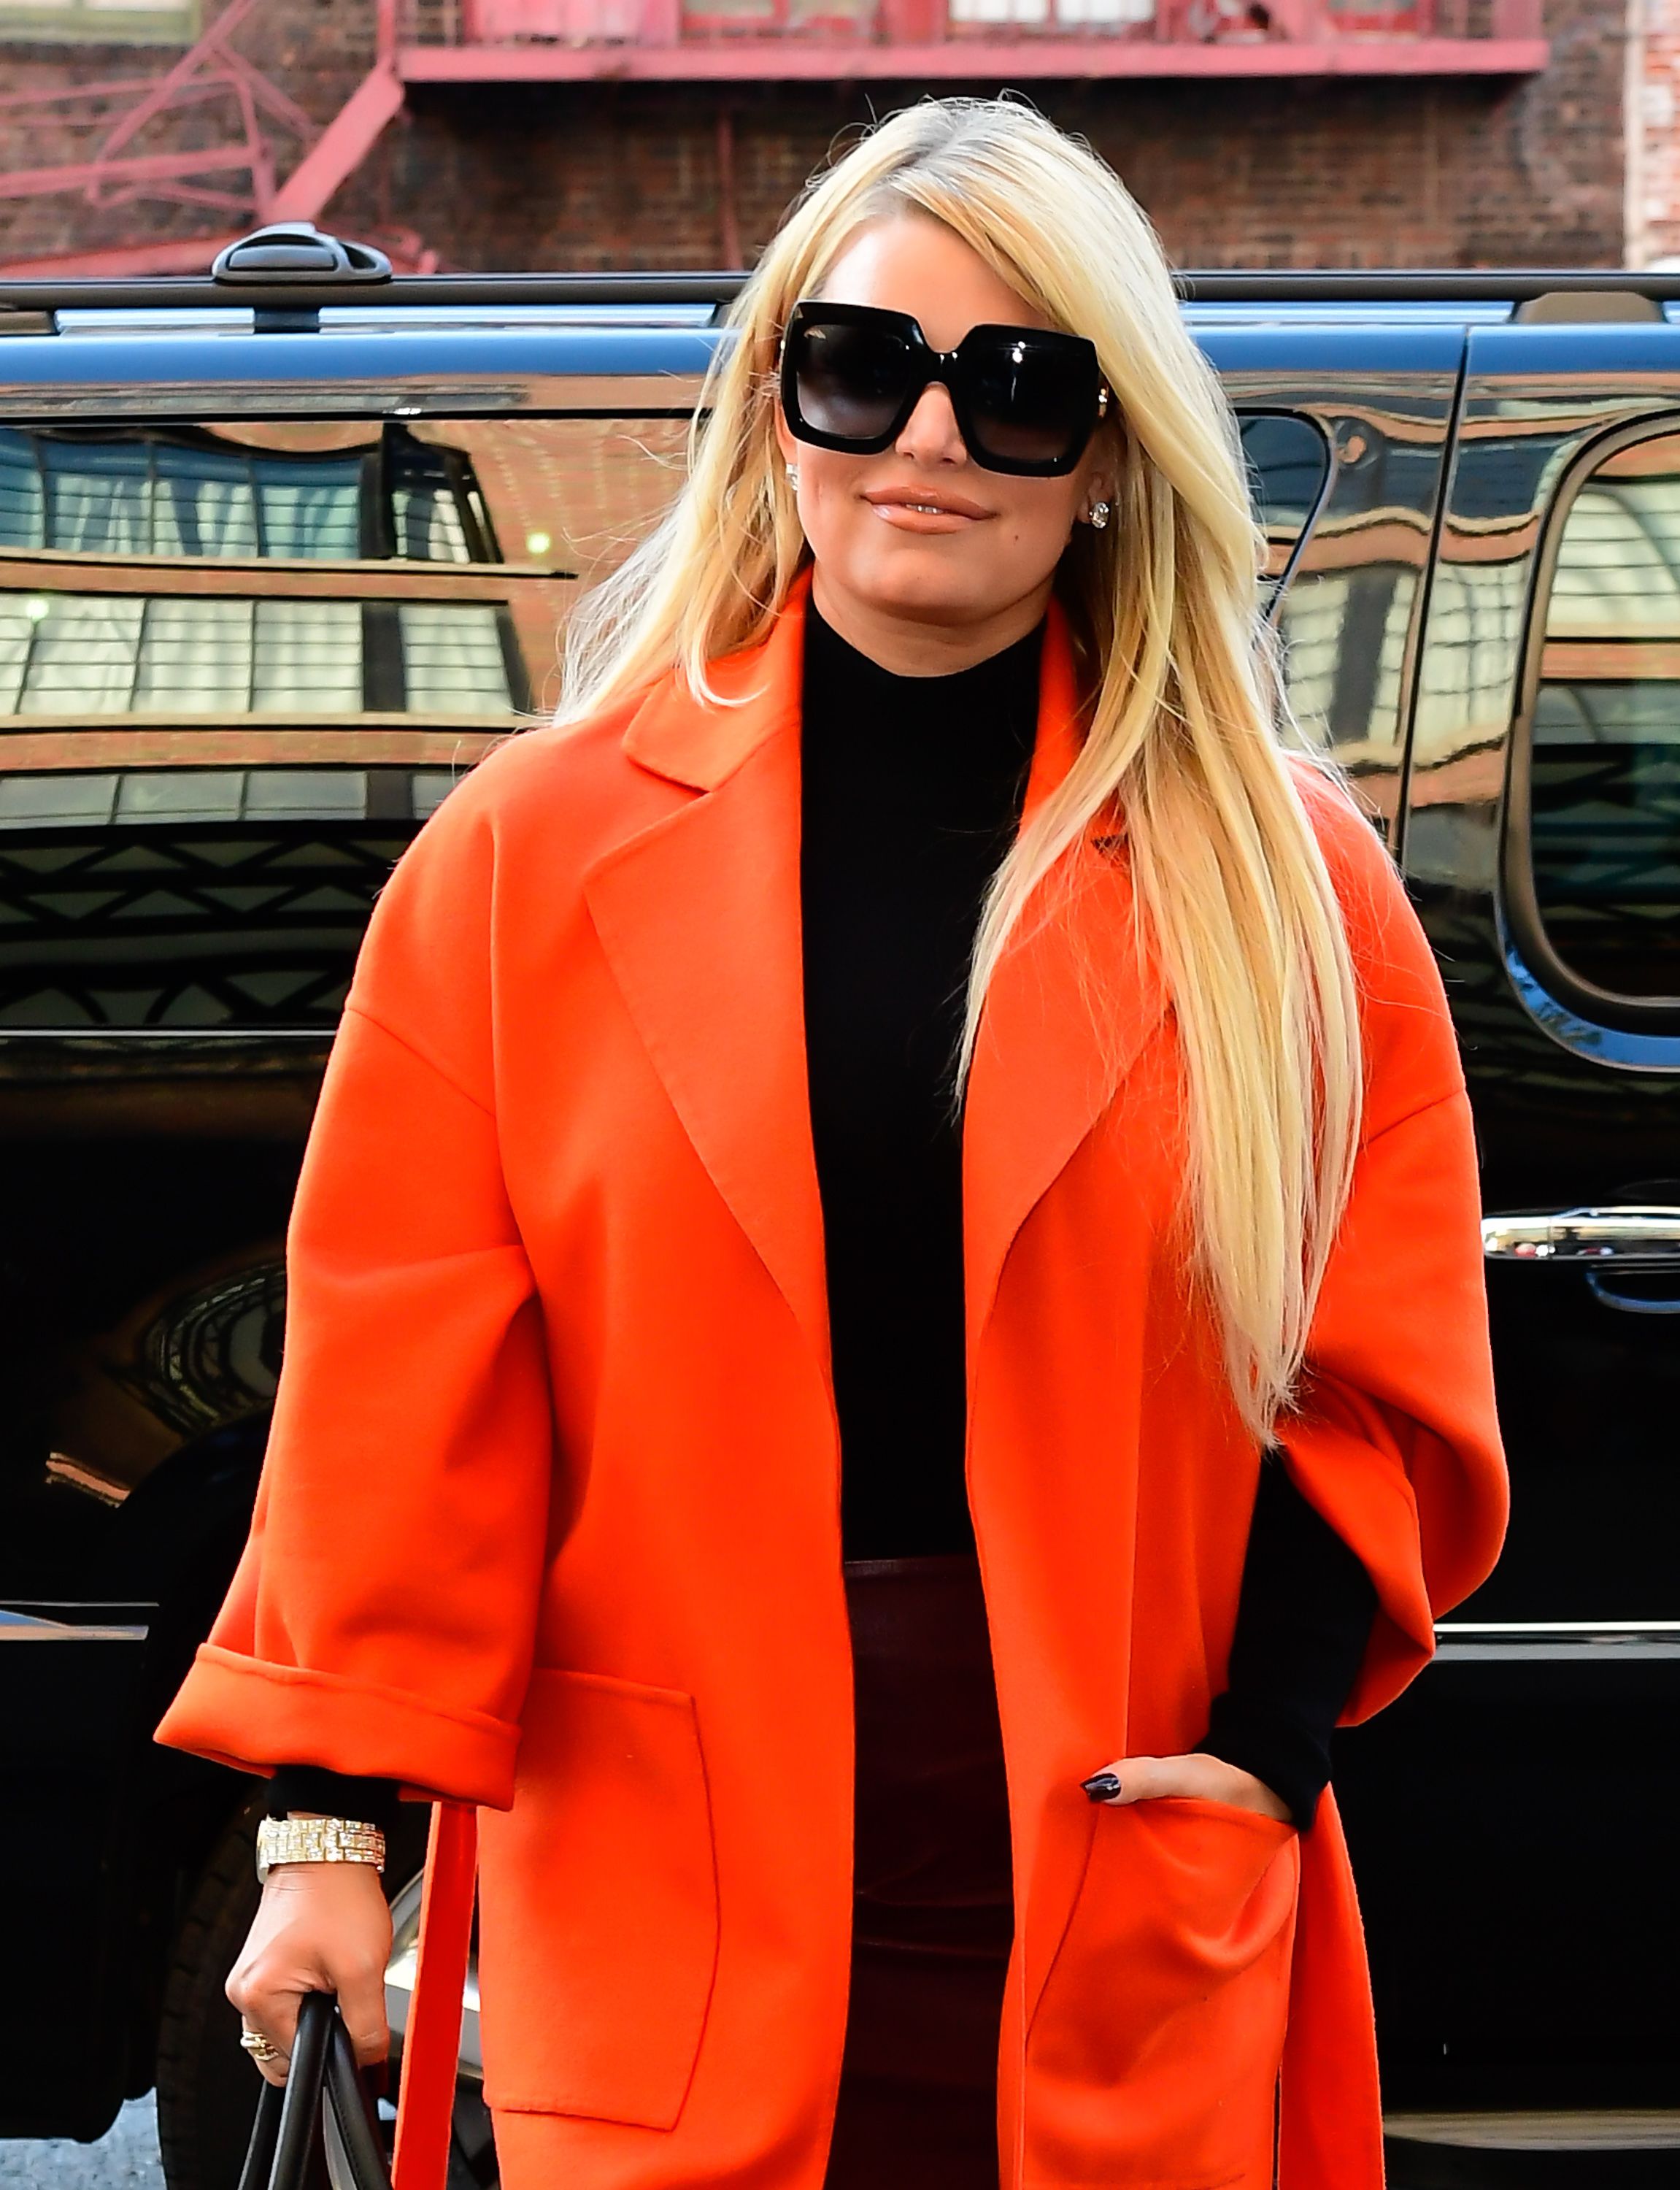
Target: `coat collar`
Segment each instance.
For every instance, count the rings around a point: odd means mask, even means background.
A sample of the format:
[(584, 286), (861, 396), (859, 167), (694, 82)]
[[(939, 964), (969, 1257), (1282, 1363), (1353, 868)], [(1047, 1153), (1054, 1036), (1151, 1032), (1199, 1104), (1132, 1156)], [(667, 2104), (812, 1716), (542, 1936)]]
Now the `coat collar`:
[[(800, 882), (800, 713), (806, 579), (794, 590), (765, 642), (713, 665), (715, 684), (733, 705), (704, 706), (673, 674), (656, 686), (627, 726), (622, 747), (637, 765), (697, 794), (597, 861), (585, 877), (585, 898), (613, 971), (659, 1078), (699, 1156), (827, 1369), (828, 1328), (822, 1218), (811, 1132), (806, 1073)], [(964, 1223), (970, 1364), (976, 1358), (1010, 1248), (1021, 1227), (1106, 1107), (1163, 1013), (1165, 998), (1154, 967), (1132, 949), (1131, 897), (1124, 865), (1106, 854), (1095, 832), (1078, 850), (1066, 908), (1028, 928), (995, 974), (977, 1049), (964, 1121)], [(1064, 616), (1053, 604), (1044, 639), (1037, 739), (1026, 803), (1030, 812), (1072, 764), (1082, 736), (1072, 646)]]
[[(797, 577), (766, 640), (710, 663), (710, 677), (722, 704), (713, 708), (698, 702), (679, 675), (670, 674), (654, 685), (631, 720), (621, 740), (625, 753), (643, 768), (692, 790), (717, 791), (767, 742), (780, 734), (798, 736), (806, 613), (810, 601), (811, 574), (808, 565)], [(1072, 641), (1061, 605), (1052, 600), (1047, 621), (1040, 683), (1038, 731), (1027, 801), (1028, 810), (1065, 775), (1078, 751), (1080, 712)]]
[(709, 674), (723, 705), (710, 707), (697, 701), (679, 674), (661, 678), (631, 720), (622, 740), (625, 753), (643, 768), (694, 791), (718, 791), (766, 742), (782, 734), (798, 739), (804, 625), (810, 587), (808, 570), (797, 581), (765, 642), (711, 662)]

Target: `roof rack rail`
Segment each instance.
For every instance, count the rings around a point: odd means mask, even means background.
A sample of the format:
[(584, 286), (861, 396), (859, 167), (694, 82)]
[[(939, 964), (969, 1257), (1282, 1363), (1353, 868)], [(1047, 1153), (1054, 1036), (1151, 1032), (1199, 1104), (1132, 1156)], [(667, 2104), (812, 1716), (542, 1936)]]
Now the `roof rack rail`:
[(392, 275), (376, 283), (312, 276), (300, 270), (282, 281), (241, 275), (236, 286), (209, 278), (167, 276), (113, 281), (99, 279), (0, 280), (0, 311), (212, 309), (318, 310), (376, 298), (382, 309), (406, 305), (422, 307), (724, 304), (738, 292), (746, 277), (741, 273)]
[(313, 222), (300, 220), (268, 224), (233, 242), (217, 254), (211, 269), (212, 281), (243, 287), (283, 284), (291, 288), (309, 282), (358, 283), (387, 281), (393, 273), (389, 258), (373, 247), (347, 241), (318, 230)]
[[(1523, 303), (1558, 294), (1624, 295), (1680, 304), (1680, 272), (1570, 268), (1489, 269), (1180, 269), (1174, 277), (1181, 296), (1191, 303), (1335, 304)], [(66, 309), (135, 310), (238, 306), (293, 312), (330, 308), (369, 294), (369, 275), (359, 269), (323, 275), (294, 264), (264, 275), (257, 266), (240, 267), (237, 282), (210, 276), (167, 276), (122, 280), (52, 278), (0, 280), (0, 314)], [(399, 275), (376, 279), (381, 306), (453, 307), (727, 304), (748, 278), (739, 270), (655, 273), (484, 273)]]
[(1298, 272), (1284, 269), (1181, 269), (1174, 275), (1181, 295), (1188, 302), (1237, 304), (1511, 303), (1519, 305), (1558, 294), (1596, 298), (1611, 295), (1644, 298), (1656, 304), (1680, 299), (1680, 272), (1581, 268), (1556, 269), (1513, 268), (1468, 269), (1344, 269)]

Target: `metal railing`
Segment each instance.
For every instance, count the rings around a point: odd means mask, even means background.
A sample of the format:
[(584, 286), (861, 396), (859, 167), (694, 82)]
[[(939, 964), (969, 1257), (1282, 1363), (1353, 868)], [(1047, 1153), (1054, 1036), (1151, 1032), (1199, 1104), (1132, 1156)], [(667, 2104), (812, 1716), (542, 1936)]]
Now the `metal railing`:
[[(1546, 65), (1538, 0), (373, 0), (373, 66), (324, 128), (235, 40), (266, 0), (231, 0), (174, 63), (95, 80), (77, 74), (0, 92), (0, 204), (57, 196), (78, 199), (89, 214), (73, 247), (0, 260), (0, 275), (139, 276), (198, 273), (226, 243), (257, 222), (317, 218), (365, 158), (416, 82), (572, 77), (943, 78), (1397, 73), (1524, 75)], [(125, 234), (122, 209), (161, 204), (200, 213), (212, 232), (156, 234), (139, 213)], [(399, 266), (423, 273), (437, 263), (420, 236), (404, 230), (375, 237)], [(727, 162), (732, 122), (719, 109), (720, 159)], [(740, 256), (726, 218), (723, 255)], [(356, 9), (358, 37), (370, 28), (366, 11)]]
[(1231, 48), (1337, 44), (1379, 38), (1440, 39), (1472, 43), (1539, 38), (1541, 0), (386, 0), (393, 43), (404, 47), (573, 47), (605, 43), (661, 47), (733, 38), (787, 38), (826, 43), (862, 43), (922, 48), (945, 43), (1056, 38)]

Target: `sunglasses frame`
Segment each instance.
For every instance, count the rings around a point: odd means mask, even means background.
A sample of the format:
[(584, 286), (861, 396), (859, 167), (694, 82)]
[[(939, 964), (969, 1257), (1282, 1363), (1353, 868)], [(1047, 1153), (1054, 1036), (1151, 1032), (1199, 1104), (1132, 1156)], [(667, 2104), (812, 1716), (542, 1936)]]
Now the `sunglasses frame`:
[[(902, 431), (928, 386), (936, 382), (946, 389), (967, 454), (983, 469), (1020, 477), (1064, 477), (1076, 468), (1098, 425), (1107, 417), (1112, 392), (1102, 374), (1095, 347), (1088, 338), (1056, 331), (985, 322), (971, 327), (954, 349), (942, 353), (931, 346), (914, 315), (878, 307), (802, 299), (793, 307), (778, 348), (778, 369), (783, 411), (793, 435), (808, 444), (848, 454), (867, 455), (884, 452)], [(1021, 460), (988, 454), (974, 432), (969, 380), (977, 348), (995, 345), (1001, 339), (1010, 343), (1029, 343), (1088, 363), (1091, 377), (1092, 415), (1066, 455), (1048, 461)], [(795, 364), (796, 338), (810, 324), (822, 320), (856, 326), (886, 327), (908, 340), (911, 375), (904, 399), (888, 427), (878, 434), (851, 436), (831, 434), (811, 425), (800, 407)]]

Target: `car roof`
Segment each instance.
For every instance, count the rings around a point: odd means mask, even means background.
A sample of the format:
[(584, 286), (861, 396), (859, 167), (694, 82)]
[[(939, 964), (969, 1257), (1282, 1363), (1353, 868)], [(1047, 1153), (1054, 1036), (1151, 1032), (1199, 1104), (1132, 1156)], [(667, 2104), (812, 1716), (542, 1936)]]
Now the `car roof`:
[[(0, 332), (55, 332), (158, 324), (273, 332), (403, 325), (692, 326), (719, 323), (747, 277), (738, 271), (615, 275), (552, 273), (399, 275), (375, 281), (310, 278), (257, 281), (193, 276), (117, 281), (93, 278), (0, 281)], [(1494, 321), (1506, 318), (1655, 319), (1680, 303), (1680, 269), (1178, 269), (1174, 275), (1189, 315), (1242, 321), (1312, 319)]]
[[(211, 417), (257, 397), (277, 408), (389, 416), (555, 409), (653, 417), (690, 412), (720, 343), (728, 342), (727, 309), (747, 277), (740, 273), (514, 274), (268, 280), (164, 277), (119, 282), (95, 279), (0, 281), (0, 417), (150, 413), (161, 400), (180, 415)], [(1680, 272), (1609, 269), (1342, 269), (1322, 271), (1233, 269), (1176, 272), (1186, 322), (1220, 371), (1450, 372), (1458, 369), (1468, 330), (1508, 326), (1524, 348), (1545, 332), (1624, 342), (1632, 350), (1680, 308)]]

